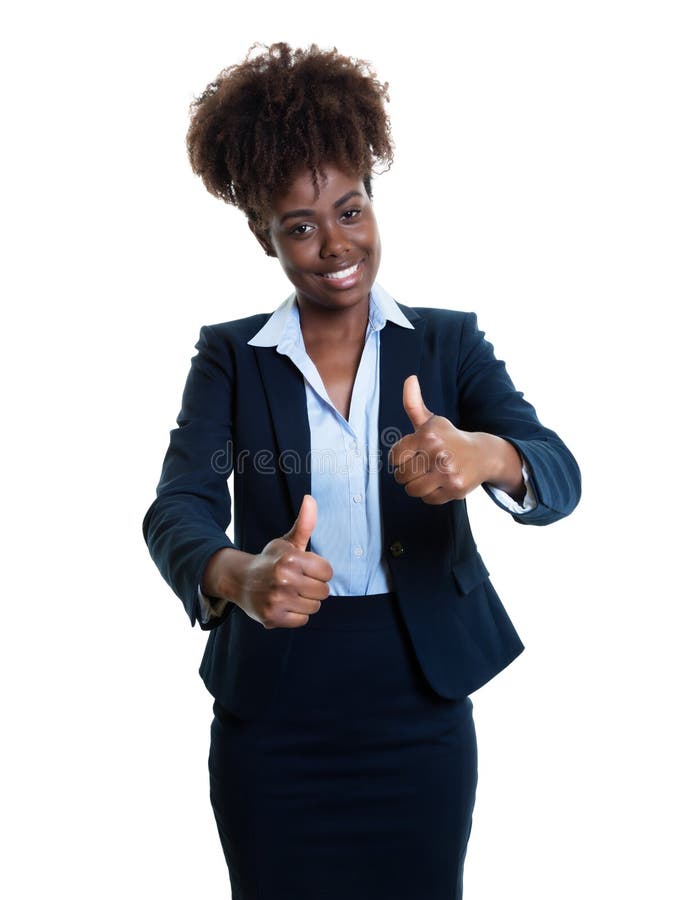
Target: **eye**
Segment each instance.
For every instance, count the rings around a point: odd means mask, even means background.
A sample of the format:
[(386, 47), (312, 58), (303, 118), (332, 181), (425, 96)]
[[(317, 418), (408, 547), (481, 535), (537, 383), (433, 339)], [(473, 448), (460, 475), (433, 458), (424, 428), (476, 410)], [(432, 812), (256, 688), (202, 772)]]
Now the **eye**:
[[(312, 226), (307, 223), (301, 223), (289, 230), (290, 235), (304, 236), (308, 234)], [(306, 228), (308, 230), (302, 230)]]
[(350, 208), (343, 213), (343, 217), (350, 221), (357, 217), (361, 212), (361, 208)]

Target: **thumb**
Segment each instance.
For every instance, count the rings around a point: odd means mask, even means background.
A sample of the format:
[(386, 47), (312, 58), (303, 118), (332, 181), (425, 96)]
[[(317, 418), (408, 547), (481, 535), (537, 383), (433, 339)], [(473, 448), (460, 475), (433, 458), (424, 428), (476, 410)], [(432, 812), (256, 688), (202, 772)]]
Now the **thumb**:
[(305, 494), (303, 498), (297, 518), (289, 532), (284, 537), (284, 539), (291, 542), (299, 550), (305, 551), (313, 530), (315, 528), (317, 515), (317, 505), (316, 501), (311, 494)]
[(406, 378), (403, 387), (403, 405), (412, 424), (416, 430), (426, 423), (426, 421), (434, 415), (424, 404), (417, 375), (411, 375)]

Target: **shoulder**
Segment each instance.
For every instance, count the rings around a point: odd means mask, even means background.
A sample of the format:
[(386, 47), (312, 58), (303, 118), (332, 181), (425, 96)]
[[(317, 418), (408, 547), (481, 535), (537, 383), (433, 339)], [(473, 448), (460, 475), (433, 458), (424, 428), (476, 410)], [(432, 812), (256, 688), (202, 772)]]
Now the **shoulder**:
[(424, 327), (426, 340), (440, 340), (460, 343), (470, 336), (478, 332), (477, 318), (476, 313), (460, 310), (432, 307), (408, 306), (396, 301), (401, 310), (415, 328)]
[(250, 316), (223, 322), (202, 326), (202, 332), (213, 339), (227, 342), (246, 343), (257, 333), (270, 318), (273, 313), (258, 313)]
[(411, 306), (395, 301), (400, 309), (413, 325), (417, 327), (417, 320), (423, 320), (426, 325), (435, 328), (461, 330), (468, 320), (476, 319), (475, 313), (452, 309), (433, 307)]
[(254, 357), (253, 348), (246, 344), (261, 328), (273, 313), (261, 313), (233, 320), (201, 326), (198, 339), (194, 346), (197, 354), (191, 358), (193, 366), (202, 367), (212, 373), (221, 372), (229, 374), (251, 364)]

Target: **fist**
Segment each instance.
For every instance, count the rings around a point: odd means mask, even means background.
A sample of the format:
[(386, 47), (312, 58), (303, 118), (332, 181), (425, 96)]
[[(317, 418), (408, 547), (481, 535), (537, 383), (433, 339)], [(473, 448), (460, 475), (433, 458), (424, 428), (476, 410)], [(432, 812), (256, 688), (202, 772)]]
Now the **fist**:
[(304, 495), (296, 521), (288, 533), (269, 542), (258, 555), (253, 557), (242, 580), (240, 606), (248, 615), (268, 629), (279, 627), (295, 628), (307, 624), (309, 617), (320, 609), (322, 600), (326, 599), (330, 593), (328, 583), (333, 576), (332, 567), (326, 559), (305, 549), (316, 525), (317, 505), (312, 495)]
[(407, 494), (431, 505), (439, 505), (455, 499), (462, 499), (484, 481), (487, 469), (478, 433), (466, 432), (456, 428), (449, 419), (435, 414), (427, 408), (423, 400), (417, 376), (412, 374), (403, 383), (403, 404), (414, 431), (402, 438), (390, 448), (388, 459), (394, 470), (395, 481), (403, 486)]

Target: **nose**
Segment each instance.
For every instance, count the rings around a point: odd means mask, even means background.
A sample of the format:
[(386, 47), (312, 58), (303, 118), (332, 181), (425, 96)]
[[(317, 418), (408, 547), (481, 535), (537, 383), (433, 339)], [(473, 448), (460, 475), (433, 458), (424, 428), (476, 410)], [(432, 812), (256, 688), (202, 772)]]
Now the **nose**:
[(345, 235), (339, 227), (335, 226), (328, 226), (324, 232), (319, 256), (323, 259), (333, 256), (340, 256), (350, 251), (350, 244)]

